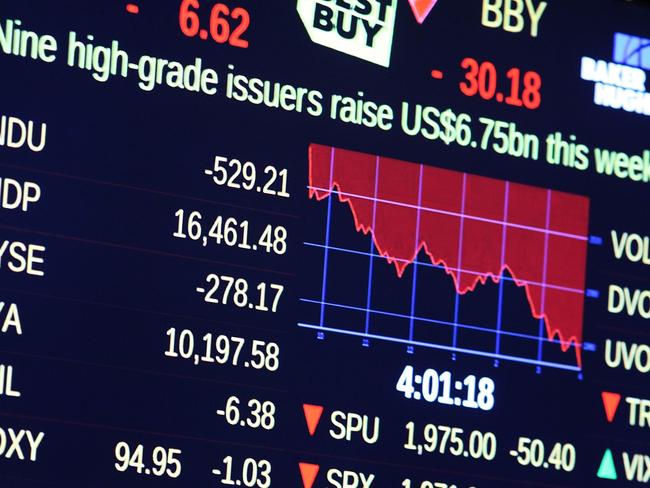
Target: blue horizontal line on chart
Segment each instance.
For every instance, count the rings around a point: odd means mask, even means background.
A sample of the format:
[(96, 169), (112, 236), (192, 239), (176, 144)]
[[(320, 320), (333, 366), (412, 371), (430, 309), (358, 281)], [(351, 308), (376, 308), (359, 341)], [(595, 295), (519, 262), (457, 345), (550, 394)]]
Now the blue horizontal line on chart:
[(324, 332), (328, 332), (353, 336), (369, 339), (373, 339), (403, 344), (410, 346), (422, 347), (485, 357), (489, 358), (522, 363), (537, 366), (577, 372), (581, 372), (581, 367), (539, 360), (475, 350), (416, 341), (412, 340), (353, 331), (304, 323), (297, 323), (298, 327)]
[[(554, 289), (583, 295), (586, 293), (585, 290), (544, 283), (511, 278), (502, 274), (499, 279), (521, 284)], [(386, 259), (386, 257), (378, 254), (338, 247), (309, 242), (303, 242), (305, 246), (324, 249), (351, 254), (361, 255), (370, 257), (371, 256), (380, 259)], [(459, 272), (474, 275), (489, 277), (487, 273), (481, 273), (471, 270), (448, 267), (431, 263), (419, 261), (413, 261), (416, 265), (433, 268)], [(410, 262), (412, 261), (396, 258), (392, 258), (396, 261), (401, 262)]]
[[(538, 342), (540, 337), (536, 336), (500, 330), (473, 325), (433, 319), (374, 309), (369, 309), (364, 307), (360, 307), (330, 302), (301, 298), (300, 301), (307, 303), (311, 303), (327, 307), (341, 308), (351, 310), (366, 312), (373, 314), (389, 316), (408, 320), (412, 319), (418, 321), (435, 324), (490, 333), (511, 336)], [(577, 347), (583, 346), (574, 342), (561, 341), (542, 337), (541, 340), (552, 344), (558, 344), (567, 346), (574, 345)]]

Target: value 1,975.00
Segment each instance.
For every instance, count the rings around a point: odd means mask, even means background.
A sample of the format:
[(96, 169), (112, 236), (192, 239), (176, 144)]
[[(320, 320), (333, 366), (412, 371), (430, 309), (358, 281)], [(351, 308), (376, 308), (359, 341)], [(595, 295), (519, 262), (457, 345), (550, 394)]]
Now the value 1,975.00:
[(249, 285), (248, 280), (225, 275), (219, 275), (212, 273), (206, 276), (206, 287), (197, 287), (196, 291), (203, 295), (205, 302), (212, 304), (218, 304), (226, 306), (234, 306), (238, 308), (247, 308), (253, 310), (265, 312), (277, 312), (281, 297), (284, 291), (284, 285), (262, 282), (254, 286)]

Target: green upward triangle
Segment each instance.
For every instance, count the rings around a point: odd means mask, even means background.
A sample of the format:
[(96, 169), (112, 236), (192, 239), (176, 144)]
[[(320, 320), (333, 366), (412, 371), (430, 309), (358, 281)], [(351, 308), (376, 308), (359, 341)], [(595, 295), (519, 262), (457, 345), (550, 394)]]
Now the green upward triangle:
[(598, 478), (605, 479), (613, 480), (617, 480), (617, 474), (613, 457), (612, 451), (609, 449), (607, 449), (604, 454), (597, 474)]

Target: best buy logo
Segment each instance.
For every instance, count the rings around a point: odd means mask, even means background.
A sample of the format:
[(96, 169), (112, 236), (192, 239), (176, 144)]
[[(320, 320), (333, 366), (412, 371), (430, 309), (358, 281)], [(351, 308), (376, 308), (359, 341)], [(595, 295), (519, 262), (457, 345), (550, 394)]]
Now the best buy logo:
[(396, 13), (396, 0), (298, 0), (297, 9), (303, 23), (312, 41), (316, 43), (385, 67), (390, 65)]

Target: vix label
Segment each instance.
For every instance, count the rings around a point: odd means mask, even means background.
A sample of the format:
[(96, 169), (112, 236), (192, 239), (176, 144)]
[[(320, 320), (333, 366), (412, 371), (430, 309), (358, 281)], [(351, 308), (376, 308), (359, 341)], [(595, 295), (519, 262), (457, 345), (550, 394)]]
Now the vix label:
[(396, 0), (297, 0), (297, 10), (310, 37), (313, 42), (385, 67), (389, 67), (390, 63), (396, 13)]

